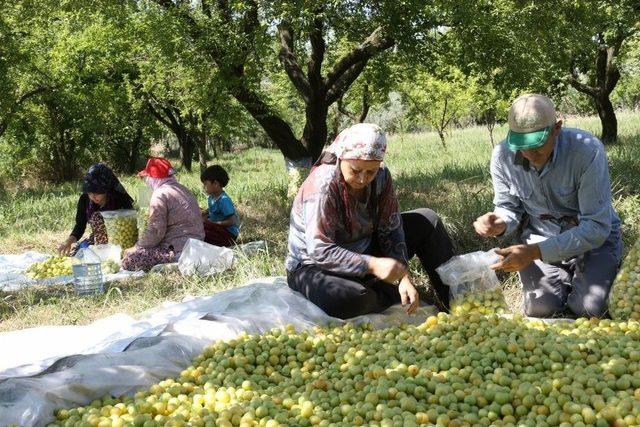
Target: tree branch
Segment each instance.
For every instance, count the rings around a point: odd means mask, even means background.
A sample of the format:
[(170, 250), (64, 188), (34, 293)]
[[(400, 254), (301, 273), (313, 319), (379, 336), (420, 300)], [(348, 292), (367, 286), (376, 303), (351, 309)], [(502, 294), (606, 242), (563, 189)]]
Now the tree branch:
[(571, 75), (567, 79), (568, 83), (578, 91), (593, 97), (597, 95), (597, 88), (589, 86), (580, 82), (578, 78), (578, 73), (574, 67), (571, 71)]
[[(148, 108), (151, 113), (157, 120), (175, 133), (177, 133), (180, 126), (179, 122), (173, 115), (172, 111), (166, 107), (162, 106), (161, 104), (153, 94), (149, 92), (145, 94), (146, 100), (146, 104)], [(160, 110), (165, 113), (166, 117), (161, 114)]]
[(445, 120), (448, 106), (448, 98), (444, 97), (444, 104), (442, 112), (442, 116), (439, 123), (439, 130), (442, 131), (445, 129), (451, 119), (451, 117), (449, 120)]
[(326, 46), (323, 34), (324, 21), (322, 16), (323, 10), (320, 9), (315, 11), (315, 16), (312, 29), (310, 33), (311, 55), (308, 64), (308, 69), (307, 74), (311, 85), (317, 92), (323, 88), (323, 81), (321, 73), (322, 64), (324, 59), (324, 55), (326, 50)]
[(171, 0), (151, 0), (163, 8), (168, 11), (172, 11), (180, 18), (187, 22), (192, 37), (197, 38), (201, 35), (201, 31), (193, 17), (181, 7), (179, 3), (175, 3)]
[(245, 34), (249, 34), (253, 32), (257, 28), (259, 24), (258, 13), (258, 3), (254, 0), (249, 0), (250, 7), (246, 11), (242, 19), (242, 27)]
[(350, 118), (351, 120), (356, 121), (356, 115), (351, 112), (347, 110), (343, 103), (343, 97), (341, 97), (337, 99), (337, 108), (340, 113)]
[(349, 87), (361, 73), (368, 61), (368, 57), (367, 59), (357, 62), (339, 77), (339, 79), (328, 89), (326, 99), (327, 105), (330, 105), (343, 95)]
[(201, 0), (201, 5), (203, 13), (209, 18), (211, 18), (212, 14), (211, 13), (211, 6), (208, 0)]
[(377, 27), (364, 42), (340, 59), (334, 67), (332, 71), (328, 74), (325, 80), (326, 87), (331, 88), (335, 85), (337, 81), (355, 65), (359, 62), (366, 61), (378, 53), (392, 47), (395, 43), (393, 39), (386, 36), (382, 27)]
[(284, 20), (278, 26), (278, 30), (280, 41), (280, 49), (278, 57), (286, 72), (292, 82), (302, 97), (305, 103), (310, 102), (312, 95), (312, 91), (308, 80), (300, 66), (295, 56), (294, 49), (293, 31), (288, 20)]
[(364, 86), (363, 90), (362, 103), (362, 110), (359, 118), (358, 119), (358, 123), (363, 123), (365, 120), (368, 114), (370, 106), (369, 93), (369, 85), (367, 82)]
[(46, 86), (39, 86), (35, 88), (22, 94), (13, 104), (2, 120), (0, 120), (0, 136), (4, 134), (8, 127), (9, 123), (11, 119), (17, 111), (19, 106), (29, 99), (39, 94), (47, 91), (53, 88)]

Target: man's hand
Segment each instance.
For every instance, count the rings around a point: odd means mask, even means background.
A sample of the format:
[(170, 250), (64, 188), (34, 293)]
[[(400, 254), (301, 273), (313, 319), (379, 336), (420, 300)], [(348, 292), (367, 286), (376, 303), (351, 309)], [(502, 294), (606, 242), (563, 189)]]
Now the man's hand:
[(399, 291), (401, 299), (402, 306), (405, 307), (407, 314), (412, 314), (417, 309), (419, 302), (419, 295), (417, 291), (411, 282), (409, 278), (408, 274), (405, 274), (402, 279), (399, 286)]
[(530, 245), (520, 244), (501, 249), (497, 249), (495, 252), (501, 257), (501, 261), (490, 266), (493, 270), (502, 270), (506, 272), (515, 272), (524, 269), (536, 260), (541, 258), (541, 254), (538, 245)]
[(371, 273), (380, 279), (389, 283), (394, 283), (401, 279), (407, 272), (406, 266), (395, 259), (386, 257), (371, 257), (369, 261), (369, 272)]
[(489, 212), (477, 218), (473, 225), (475, 230), (480, 236), (487, 237), (494, 237), (499, 236), (505, 232), (506, 228), (506, 224), (504, 220), (499, 216), (493, 212)]

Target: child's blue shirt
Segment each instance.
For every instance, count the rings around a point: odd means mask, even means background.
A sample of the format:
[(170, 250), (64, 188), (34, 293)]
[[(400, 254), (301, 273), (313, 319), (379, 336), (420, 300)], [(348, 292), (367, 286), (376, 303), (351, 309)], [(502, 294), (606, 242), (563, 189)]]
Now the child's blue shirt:
[[(208, 203), (209, 219), (213, 222), (225, 220), (232, 215), (237, 215), (233, 202), (225, 192), (222, 192), (217, 199), (210, 195), (208, 197)], [(232, 234), (237, 237), (239, 233), (239, 227), (235, 224), (225, 228)]]

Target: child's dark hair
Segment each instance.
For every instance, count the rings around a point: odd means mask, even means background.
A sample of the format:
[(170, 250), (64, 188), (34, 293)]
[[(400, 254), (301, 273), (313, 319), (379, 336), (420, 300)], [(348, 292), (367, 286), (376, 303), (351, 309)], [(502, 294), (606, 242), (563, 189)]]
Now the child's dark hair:
[(201, 174), (201, 182), (207, 181), (211, 182), (216, 181), (223, 187), (227, 185), (229, 181), (229, 177), (227, 171), (219, 165), (213, 165), (206, 168)]

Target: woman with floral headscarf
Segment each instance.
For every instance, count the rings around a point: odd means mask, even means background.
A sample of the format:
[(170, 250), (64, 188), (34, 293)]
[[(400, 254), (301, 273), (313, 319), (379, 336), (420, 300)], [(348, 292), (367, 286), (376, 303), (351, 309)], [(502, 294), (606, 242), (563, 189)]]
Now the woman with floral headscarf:
[(153, 157), (148, 160), (145, 169), (138, 174), (153, 190), (149, 206), (149, 217), (146, 230), (134, 247), (126, 250), (122, 262), (122, 267), (126, 270), (132, 271), (141, 270), (147, 271), (157, 264), (173, 262), (178, 259), (186, 242), (190, 238), (203, 240), (205, 235), (200, 211), (197, 200), (189, 190), (178, 182), (174, 176), (175, 172), (168, 160), (160, 157)]
[(386, 138), (379, 126), (372, 124), (357, 124), (341, 132), (328, 150), (324, 152), (299, 190), (291, 209), (288, 251), (286, 266), (289, 286), (303, 295), (333, 317), (348, 318), (372, 312), (379, 312), (400, 301), (411, 314), (418, 306), (418, 294), (407, 272), (408, 260), (416, 254), (428, 274), (438, 296), (440, 309), (447, 309), (449, 301), (448, 289), (442, 282), (434, 269), (453, 256), (452, 242), (438, 216), (429, 208), (400, 213), (390, 173), (382, 161), (386, 150)]
[(83, 181), (83, 192), (78, 201), (75, 225), (69, 237), (58, 246), (58, 252), (64, 256), (72, 253), (71, 249), (73, 244), (79, 241), (85, 232), (87, 223), (91, 226), (92, 232), (88, 238), (77, 244), (74, 252), (81, 247), (96, 244), (106, 244), (108, 241), (103, 219), (100, 212), (121, 209), (132, 209), (133, 201), (112, 170), (105, 163), (99, 163), (90, 167)]

